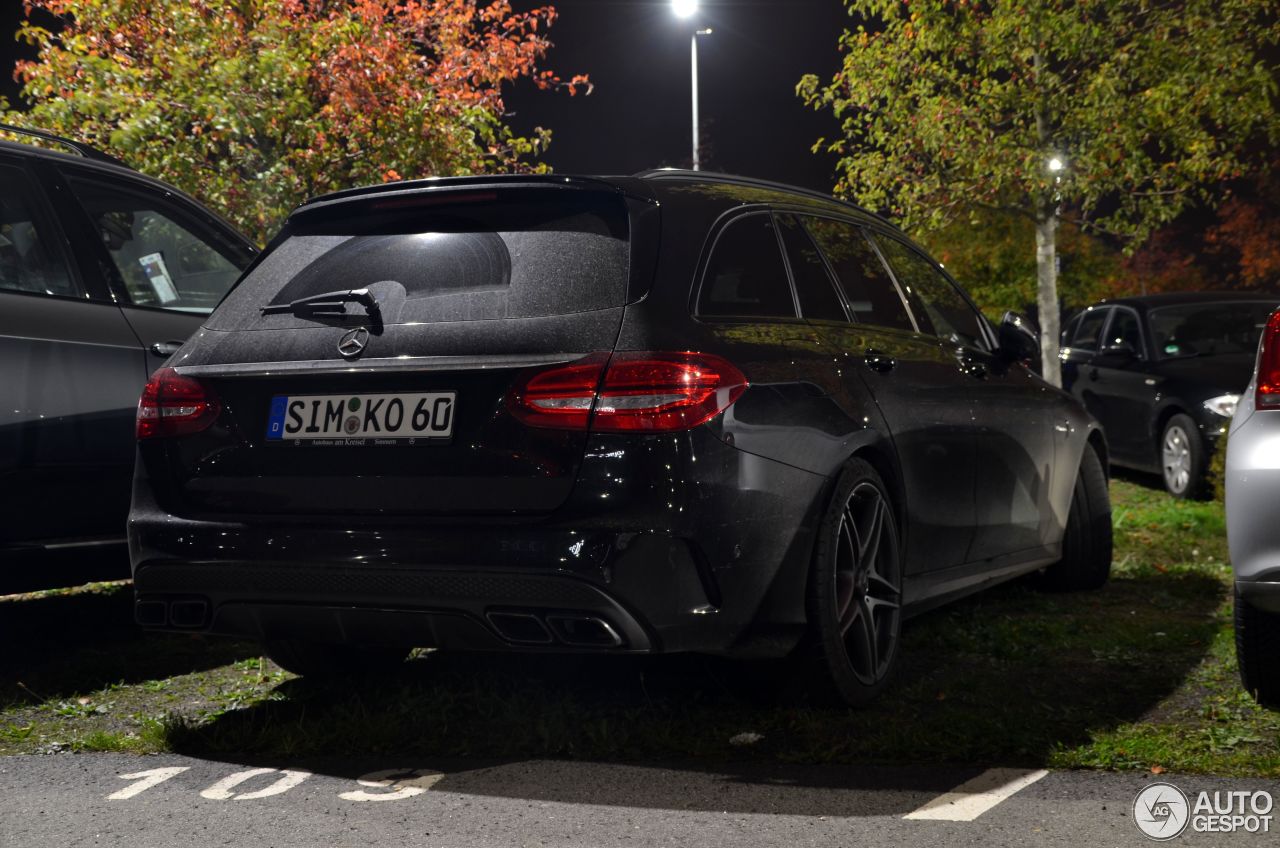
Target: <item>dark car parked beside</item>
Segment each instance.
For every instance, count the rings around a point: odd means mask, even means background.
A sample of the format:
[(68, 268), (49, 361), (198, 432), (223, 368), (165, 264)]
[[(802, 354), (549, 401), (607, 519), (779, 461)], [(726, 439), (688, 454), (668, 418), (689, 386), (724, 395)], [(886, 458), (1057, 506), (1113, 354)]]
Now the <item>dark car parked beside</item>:
[(1062, 336), (1063, 384), (1105, 428), (1113, 464), (1162, 475), (1166, 489), (1176, 497), (1189, 498), (1202, 494), (1208, 462), (1218, 439), (1226, 432), (1241, 393), (1250, 381), (1262, 329), (1280, 300), (1276, 295), (1220, 293), (1170, 293), (1110, 300), (1090, 307), (1068, 321)]
[(0, 140), (0, 556), (21, 551), (65, 549), (124, 541), (135, 453), (134, 424), (138, 394), (149, 377), (196, 330), (258, 251), (229, 224), (174, 188), (140, 174), (82, 144), (26, 130), (2, 130), (63, 146), (69, 153)]
[(1013, 317), (995, 331), (942, 269), (888, 223), (829, 197), (743, 178), (665, 171), (630, 177), (481, 177), (395, 184), (328, 195), (299, 208), (262, 258), (146, 390), (138, 411), (139, 461), (129, 528), (138, 621), (150, 628), (253, 636), (286, 669), (315, 675), (398, 662), (412, 645), (445, 649), (635, 653), (689, 651), (758, 657), (787, 655), (801, 644), (811, 678), (856, 704), (880, 691), (897, 660), (902, 617), (1031, 571), (1052, 588), (1097, 588), (1110, 574), (1111, 533), (1103, 435), (1078, 403), (1022, 366), (1037, 342)]

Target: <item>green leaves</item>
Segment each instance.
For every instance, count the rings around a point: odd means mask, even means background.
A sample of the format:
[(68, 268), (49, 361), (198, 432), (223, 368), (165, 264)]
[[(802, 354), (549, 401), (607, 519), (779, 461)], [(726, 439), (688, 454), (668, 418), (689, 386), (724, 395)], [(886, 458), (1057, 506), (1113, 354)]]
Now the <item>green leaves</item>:
[[(1197, 0), (1159, 5), (1137, 0), (1087, 3), (1037, 0), (980, 4), (963, 0), (847, 0), (851, 13), (867, 23), (843, 35), (844, 67), (827, 85), (809, 75), (796, 89), (807, 104), (841, 118), (844, 136), (829, 146), (841, 154), (837, 190), (862, 203), (900, 215), (909, 228), (939, 227), (975, 205), (1033, 212), (1037, 207), (1062, 205), (1082, 209), (1110, 232), (1140, 239), (1218, 181), (1242, 170), (1251, 143), (1276, 139), (1274, 70), (1260, 58), (1262, 49), (1277, 42), (1276, 0)], [(1044, 166), (1052, 154), (1064, 157), (1069, 167), (1054, 175)]]
[(38, 59), (18, 66), (25, 96), (34, 106), (28, 114), (5, 112), (5, 122), (36, 127), (91, 142), (142, 171), (172, 182), (222, 212), (258, 241), (263, 243), (296, 205), (314, 194), (382, 180), (538, 168), (527, 161), (544, 151), (550, 134), (539, 128), (531, 138), (517, 138), (503, 120), (502, 86), (527, 77), (543, 88), (589, 90), (589, 80), (578, 76), (566, 83), (538, 66), (550, 45), (546, 34), (557, 13), (550, 7), (514, 14), (508, 0), (355, 0), (338, 4), (312, 0), (32, 0), (31, 5), (62, 17), (64, 25), (59, 35), (25, 22), (18, 36), (39, 48)]

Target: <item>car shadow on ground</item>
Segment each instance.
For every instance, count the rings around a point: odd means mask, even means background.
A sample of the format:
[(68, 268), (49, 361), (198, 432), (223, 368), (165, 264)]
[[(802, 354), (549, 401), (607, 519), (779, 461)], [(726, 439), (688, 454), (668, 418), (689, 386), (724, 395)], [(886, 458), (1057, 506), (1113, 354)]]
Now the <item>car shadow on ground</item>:
[(173, 676), (220, 667), (237, 660), (258, 655), (256, 646), (230, 641), (204, 639), (196, 636), (146, 634), (133, 622), (133, 593), (130, 585), (123, 582), (72, 592), (0, 599), (0, 645), (6, 646), (0, 657), (0, 706), (35, 704), (94, 691), (113, 684), (160, 680)]
[(1221, 583), (1193, 573), (1119, 579), (1101, 592), (1072, 595), (1041, 594), (1023, 580), (911, 621), (904, 642), (904, 663), (896, 682), (872, 707), (856, 712), (807, 697), (777, 665), (738, 663), (702, 657), (603, 658), (589, 657), (428, 655), (409, 662), (396, 674), (323, 683), (305, 679), (286, 679), (264, 699), (201, 722), (174, 722), (167, 728), (169, 746), (179, 752), (233, 762), (259, 762), (279, 758), (387, 756), (399, 763), (438, 758), (561, 758), (607, 762), (715, 762), (715, 768), (750, 763), (947, 763), (1041, 766), (1057, 751), (1086, 743), (1095, 733), (1160, 714), (1163, 702), (1202, 660), (1220, 624)]

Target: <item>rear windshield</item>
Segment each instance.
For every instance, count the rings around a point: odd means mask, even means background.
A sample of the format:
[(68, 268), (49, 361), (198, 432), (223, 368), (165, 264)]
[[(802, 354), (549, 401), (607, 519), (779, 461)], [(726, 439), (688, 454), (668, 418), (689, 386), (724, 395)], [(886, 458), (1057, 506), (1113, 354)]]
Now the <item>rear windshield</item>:
[(1229, 301), (1191, 304), (1165, 307), (1152, 310), (1149, 318), (1158, 357), (1173, 358), (1189, 356), (1252, 353), (1256, 352), (1262, 331), (1270, 314), (1277, 306), (1276, 302)]
[(547, 317), (616, 307), (626, 303), (629, 267), (628, 217), (624, 202), (615, 195), (559, 190), (470, 193), (457, 197), (410, 195), (344, 205), (324, 217), (291, 221), (289, 237), (270, 252), (227, 298), (207, 325), (215, 329), (276, 329), (314, 325), (314, 321), (285, 311), (263, 316), (261, 307), (286, 305), (317, 294), (366, 288), (376, 297), (384, 323), (427, 323)]

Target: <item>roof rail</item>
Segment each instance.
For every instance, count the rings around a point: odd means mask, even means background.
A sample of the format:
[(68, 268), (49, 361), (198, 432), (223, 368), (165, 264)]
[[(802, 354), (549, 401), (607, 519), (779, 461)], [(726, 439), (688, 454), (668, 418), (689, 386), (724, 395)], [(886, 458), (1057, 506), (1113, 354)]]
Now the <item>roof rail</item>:
[(39, 130), (28, 129), (6, 124), (0, 124), (0, 131), (35, 138), (65, 147), (76, 154), (87, 159), (104, 162), (126, 167), (122, 161), (85, 143), (77, 141)]
[(698, 179), (709, 182), (725, 183), (752, 188), (771, 188), (778, 191), (784, 191), (793, 195), (804, 195), (846, 206), (853, 206), (860, 211), (867, 211), (845, 200), (808, 188), (752, 177), (740, 177), (736, 174), (724, 174), (711, 170), (693, 170), (678, 168), (652, 168), (633, 175), (637, 179), (661, 179), (665, 178)]

